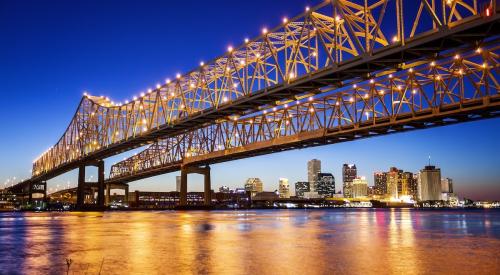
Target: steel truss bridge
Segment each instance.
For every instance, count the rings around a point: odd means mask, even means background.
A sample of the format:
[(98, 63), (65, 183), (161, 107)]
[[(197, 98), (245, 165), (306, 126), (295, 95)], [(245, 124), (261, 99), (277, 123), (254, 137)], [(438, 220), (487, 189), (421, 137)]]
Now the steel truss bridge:
[(192, 71), (161, 84), (124, 103), (115, 103), (104, 97), (85, 95), (61, 139), (34, 161), (31, 182), (44, 181), (76, 168), (81, 170), (87, 165), (102, 166), (101, 161), (105, 158), (152, 143), (148, 149), (112, 167), (109, 182), (126, 182), (181, 169), (183, 177), (190, 172), (202, 173), (209, 178), (209, 172), (197, 166), (273, 152), (352, 140), (357, 138), (430, 127), (496, 116), (499, 109), (498, 56), (499, 10), (496, 0), (330, 0), (311, 8), (299, 16), (285, 20), (275, 29), (263, 29), (261, 35), (237, 47), (229, 47), (225, 55), (203, 64)]

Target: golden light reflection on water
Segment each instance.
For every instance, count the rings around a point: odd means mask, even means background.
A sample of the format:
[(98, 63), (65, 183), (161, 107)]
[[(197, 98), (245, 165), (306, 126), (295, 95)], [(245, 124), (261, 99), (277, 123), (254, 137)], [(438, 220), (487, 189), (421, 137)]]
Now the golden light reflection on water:
[(6, 249), (0, 250), (0, 265), (4, 272), (58, 274), (66, 272), (66, 259), (72, 259), (70, 274), (175, 274), (349, 274), (372, 273), (396, 274), (451, 273), (499, 274), (498, 248), (500, 244), (500, 212), (423, 212), (411, 210), (367, 210), (304, 211), (178, 212), (171, 211), (141, 212), (15, 214), (19, 217), (0, 216), (0, 244), (2, 248), (15, 247), (11, 250)]

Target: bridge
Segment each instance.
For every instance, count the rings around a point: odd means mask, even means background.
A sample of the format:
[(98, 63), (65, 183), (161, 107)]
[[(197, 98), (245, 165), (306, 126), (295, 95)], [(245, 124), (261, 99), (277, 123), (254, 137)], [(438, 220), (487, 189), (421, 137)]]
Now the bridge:
[(496, 116), (498, 112), (497, 52), (499, 17), (497, 1), (465, 0), (422, 0), (416, 1), (394, 0), (335, 0), (322, 3), (293, 18), (284, 18), (282, 24), (272, 29), (264, 29), (259, 37), (247, 39), (239, 47), (229, 47), (225, 54), (182, 75), (178, 75), (124, 103), (115, 103), (108, 98), (85, 94), (62, 138), (33, 162), (32, 179), (19, 184), (42, 182), (74, 169), (79, 168), (79, 189), (83, 190), (86, 165), (98, 166), (99, 206), (104, 204), (104, 176), (103, 159), (148, 144), (153, 144), (140, 154), (113, 166), (109, 182), (126, 182), (176, 170), (182, 170), (183, 190), (189, 172), (205, 174), (205, 187), (210, 186), (209, 168), (200, 166), (259, 154), (351, 140), (356, 138), (442, 125)]

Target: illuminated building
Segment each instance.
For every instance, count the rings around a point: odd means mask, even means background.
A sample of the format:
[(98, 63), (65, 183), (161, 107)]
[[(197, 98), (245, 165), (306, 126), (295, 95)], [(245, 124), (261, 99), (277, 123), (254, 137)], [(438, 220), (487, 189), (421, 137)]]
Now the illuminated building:
[(441, 199), (448, 202), (453, 195), (453, 183), (451, 178), (443, 178), (445, 179), (441, 179)]
[(219, 188), (219, 192), (222, 193), (230, 193), (230, 190), (228, 186), (222, 186)]
[(263, 185), (262, 181), (258, 178), (248, 178), (245, 184), (245, 191), (250, 192), (252, 197), (256, 195), (258, 193), (263, 191)]
[(311, 192), (315, 191), (315, 184), (317, 180), (317, 177), (318, 173), (321, 173), (321, 161), (316, 159), (311, 159), (313, 160), (308, 161), (307, 165), (308, 173), (308, 181), (310, 184), (310, 190)]
[(304, 197), (304, 193), (306, 192), (310, 192), (310, 183), (308, 182), (296, 182), (295, 185), (295, 193), (297, 197), (302, 198)]
[(374, 175), (374, 195), (380, 195), (380, 196), (388, 194), (387, 193), (387, 173), (385, 172), (375, 172)]
[(365, 177), (358, 177), (354, 179), (352, 183), (352, 197), (355, 198), (366, 197), (368, 194), (368, 183)]
[(288, 179), (284, 178), (280, 178), (279, 181), (279, 190), (278, 188), (279, 193), (279, 197), (282, 198), (290, 198), (290, 191)]
[(400, 171), (395, 167), (391, 167), (389, 172), (387, 174), (387, 195), (394, 198), (398, 198), (398, 187), (400, 184), (400, 179), (399, 175)]
[(342, 172), (343, 174), (343, 191), (344, 197), (348, 198), (352, 197), (352, 184), (353, 180), (357, 177), (357, 170), (355, 165), (353, 164), (345, 164), (344, 163)]
[(330, 173), (318, 173), (316, 183), (315, 189), (318, 194), (323, 197), (333, 197), (335, 193), (335, 180), (334, 176)]
[(428, 165), (424, 169), (420, 170), (418, 181), (419, 199), (423, 201), (436, 200), (441, 200), (441, 173), (440, 169), (434, 166)]
[(419, 196), (418, 195), (417, 183), (412, 172), (404, 172), (400, 169), (400, 183), (398, 186), (402, 187), (399, 189), (398, 187), (398, 193), (399, 197), (404, 196), (410, 196), (415, 199)]

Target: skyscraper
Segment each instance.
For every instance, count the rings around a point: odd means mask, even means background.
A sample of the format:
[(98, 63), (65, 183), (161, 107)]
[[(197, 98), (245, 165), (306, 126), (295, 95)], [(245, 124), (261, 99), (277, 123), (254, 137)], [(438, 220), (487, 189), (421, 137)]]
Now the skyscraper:
[(375, 195), (379, 195), (382, 196), (387, 194), (387, 173), (385, 172), (375, 172), (374, 175), (374, 191)]
[(420, 170), (418, 181), (419, 199), (423, 201), (434, 200), (441, 200), (441, 173), (440, 169), (434, 166), (428, 165), (424, 169)]
[(296, 182), (295, 185), (295, 195), (299, 198), (303, 198), (305, 192), (310, 192), (310, 183), (308, 182)]
[(280, 178), (279, 181), (279, 190), (278, 188), (279, 193), (279, 197), (282, 198), (290, 198), (290, 192), (288, 179), (284, 178)]
[(400, 186), (400, 175), (399, 177), (400, 171), (395, 167), (391, 167), (389, 172), (387, 174), (387, 193), (390, 197), (397, 198), (399, 197), (398, 186)]
[(369, 194), (367, 194), (368, 188), (368, 183), (365, 177), (358, 177), (354, 179), (352, 183), (352, 197), (354, 198), (365, 197)]
[(451, 178), (443, 178), (445, 179), (441, 179), (441, 192), (444, 193), (453, 193), (453, 182)]
[(310, 191), (312, 192), (316, 191), (315, 188), (315, 184), (317, 180), (317, 177), (318, 173), (321, 173), (321, 161), (316, 159), (311, 159), (313, 160), (308, 161), (307, 165), (308, 173), (308, 181), (310, 185)]
[(343, 189), (344, 197), (349, 198), (353, 197), (352, 196), (352, 184), (353, 180), (357, 177), (357, 170), (355, 165), (353, 164), (344, 164), (343, 167)]
[(330, 173), (318, 173), (317, 177), (316, 186), (316, 191), (320, 196), (325, 197), (333, 197), (335, 194), (335, 180), (334, 176)]
[(263, 182), (259, 179), (261, 178), (248, 178), (245, 184), (245, 191), (250, 192), (252, 197), (256, 194), (260, 192), (263, 192)]

